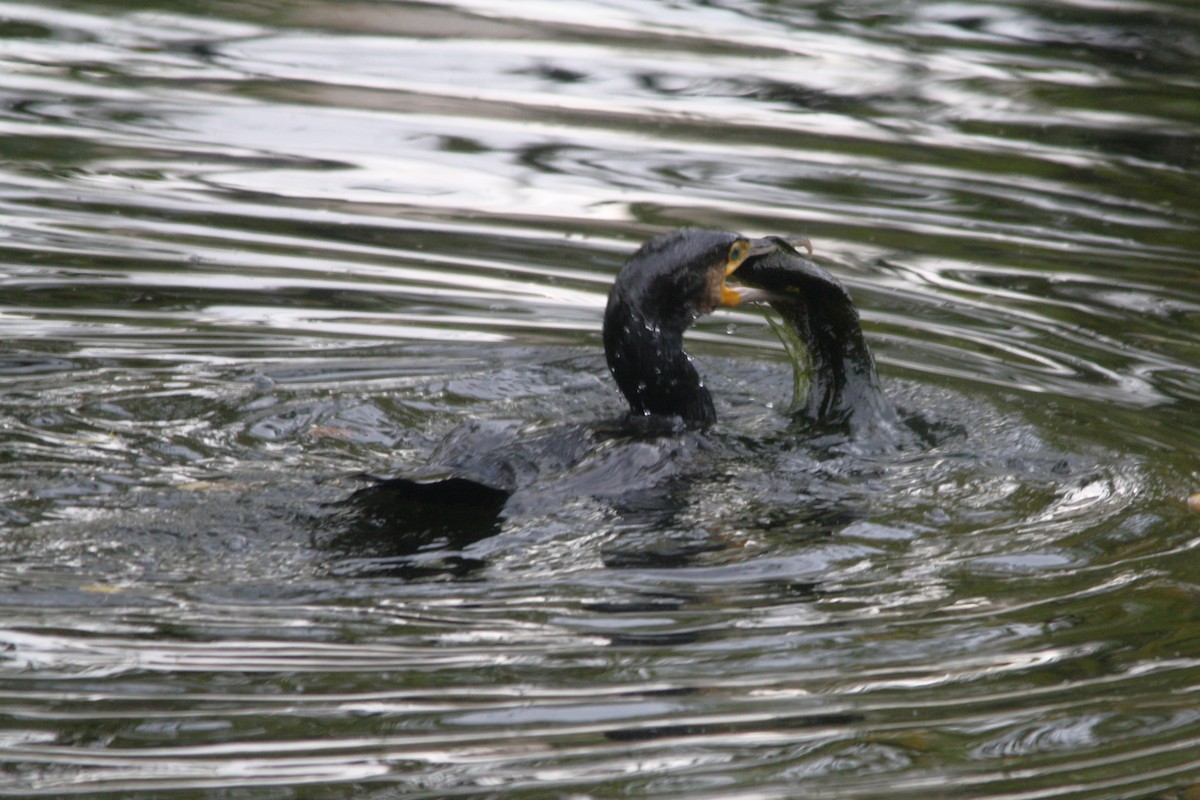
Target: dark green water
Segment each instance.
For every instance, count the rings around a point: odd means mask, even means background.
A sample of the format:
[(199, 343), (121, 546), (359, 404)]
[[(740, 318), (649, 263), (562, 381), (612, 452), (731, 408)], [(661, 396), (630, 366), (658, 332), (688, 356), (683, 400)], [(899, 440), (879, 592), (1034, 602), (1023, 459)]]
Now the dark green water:
[[(272, 3), (4, 3), (0, 17), (0, 794), (17, 797), (324, 798), (1196, 798), (1200, 793), (1200, 517), (1186, 502), (1200, 487), (1200, 11), (1186, 0), (806, 3), (613, 1), (438, 3), (289, 1)], [(792, 386), (787, 361), (763, 318), (751, 311), (718, 314), (699, 323), (689, 342), (722, 420), (680, 475), (635, 498), (571, 497), (518, 509), (493, 530), (413, 542), (333, 525), (322, 505), (355, 489), (354, 474), (416, 465), (467, 417), (551, 422), (613, 416), (622, 406), (604, 368), (598, 331), (608, 284), (638, 242), (678, 224), (810, 236), (819, 260), (855, 294), (888, 391), (926, 439), (894, 450), (807, 441), (781, 414)]]

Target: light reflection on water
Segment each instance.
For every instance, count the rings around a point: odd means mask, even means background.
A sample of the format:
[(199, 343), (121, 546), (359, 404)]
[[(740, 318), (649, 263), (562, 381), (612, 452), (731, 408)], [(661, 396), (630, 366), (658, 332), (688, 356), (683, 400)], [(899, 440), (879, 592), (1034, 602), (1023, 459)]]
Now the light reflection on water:
[[(1189, 5), (1069, 3), (679, 4), (578, 2), (379, 6), (310, 3), (131, 11), (120, 5), (3, 4), (0, 98), (0, 523), (0, 793), (10, 796), (162, 794), (271, 797), (514, 796), (521, 793), (698, 797), (923, 796), (1178, 798), (1197, 792), (1199, 740), (1196, 520), (1182, 500), (1197, 488), (1198, 335), (1195, 76), (1200, 29)], [(806, 443), (781, 417), (791, 377), (766, 323), (750, 310), (702, 320), (690, 342), (723, 419), (703, 454), (648, 498), (532, 498), (495, 528), (414, 543), (333, 526), (327, 506), (357, 486), (351, 475), (417, 464), (465, 416), (549, 422), (610, 417), (620, 406), (604, 370), (598, 331), (607, 286), (627, 253), (656, 229), (683, 224), (807, 235), (857, 300), (891, 394), (921, 436), (894, 448)]]

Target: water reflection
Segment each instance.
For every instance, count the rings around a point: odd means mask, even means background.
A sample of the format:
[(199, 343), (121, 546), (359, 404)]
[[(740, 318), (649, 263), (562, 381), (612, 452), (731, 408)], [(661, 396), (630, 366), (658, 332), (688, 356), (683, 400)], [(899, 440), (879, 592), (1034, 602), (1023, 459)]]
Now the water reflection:
[[(976, 797), (1176, 798), (1196, 791), (1200, 723), (1189, 704), (1200, 674), (1195, 517), (1181, 501), (1196, 491), (1197, 293), (1195, 58), (1200, 37), (1189, 3), (819, 3), (465, 2), (450, 5), (254, 4), (7, 4), (0, 8), (0, 431), (0, 793), (10, 796), (272, 793), (313, 796), (577, 795), (926, 797), (946, 786)], [(764, 320), (749, 311), (703, 320), (689, 343), (723, 419), (708, 445), (724, 457), (644, 495), (543, 500), (497, 522), (432, 515), (418, 535), (400, 538), (367, 509), (339, 518), (360, 474), (416, 466), (462, 419), (512, 419), (535, 425), (606, 417), (622, 408), (605, 372), (598, 334), (605, 290), (625, 256), (656, 229), (684, 224), (811, 236), (820, 262), (850, 286), (891, 395), (922, 442), (888, 451), (799, 439), (784, 417), (789, 369)]]

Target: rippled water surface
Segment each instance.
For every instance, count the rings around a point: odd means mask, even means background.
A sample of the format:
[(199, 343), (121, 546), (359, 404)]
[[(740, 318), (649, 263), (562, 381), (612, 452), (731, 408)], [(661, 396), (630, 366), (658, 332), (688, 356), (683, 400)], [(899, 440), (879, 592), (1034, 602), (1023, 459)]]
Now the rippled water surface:
[[(0, 793), (9, 796), (270, 798), (517, 797), (789, 798), (793, 797), (1196, 798), (1200, 793), (1200, 518), (1187, 501), (1200, 490), (1200, 198), (1200, 13), (1190, 0), (798, 3), (628, 0), (232, 3), (0, 3)], [(856, 297), (886, 386), (914, 433), (898, 446), (812, 439), (786, 419), (791, 368), (764, 318), (753, 310), (717, 313), (695, 327), (689, 347), (715, 396), (722, 423), (707, 435), (682, 439), (667, 474), (642, 493), (533, 499), (489, 526), (453, 522), (421, 536), (347, 522), (332, 510), (370, 474), (413, 468), (460, 422), (474, 418), (546, 423), (614, 417), (623, 407), (604, 367), (598, 330), (608, 284), (638, 242), (680, 224), (811, 237), (818, 258)]]

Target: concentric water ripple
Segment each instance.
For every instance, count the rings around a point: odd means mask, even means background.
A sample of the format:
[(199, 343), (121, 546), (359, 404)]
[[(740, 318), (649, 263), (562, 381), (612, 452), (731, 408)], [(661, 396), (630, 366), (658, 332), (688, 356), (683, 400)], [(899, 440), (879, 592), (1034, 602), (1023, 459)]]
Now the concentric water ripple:
[[(45, 3), (0, 6), (0, 794), (15, 797), (802, 797), (1191, 798), (1200, 784), (1200, 630), (1196, 520), (1198, 347), (1195, 61), (1200, 45), (1196, 13), (1186, 2), (765, 4), (587, 0), (469, 3), (209, 5), (181, 8)], [(805, 235), (857, 299), (886, 383), (911, 433), (888, 444), (807, 441), (785, 419), (790, 368), (763, 318), (752, 310), (702, 319), (690, 341), (723, 422), (650, 498), (532, 500), (490, 528), (416, 542), (340, 526), (333, 505), (358, 485), (353, 475), (415, 466), (464, 417), (518, 419), (538, 424), (609, 417), (621, 409), (604, 369), (598, 331), (608, 285), (627, 254), (654, 231), (679, 224)]]

